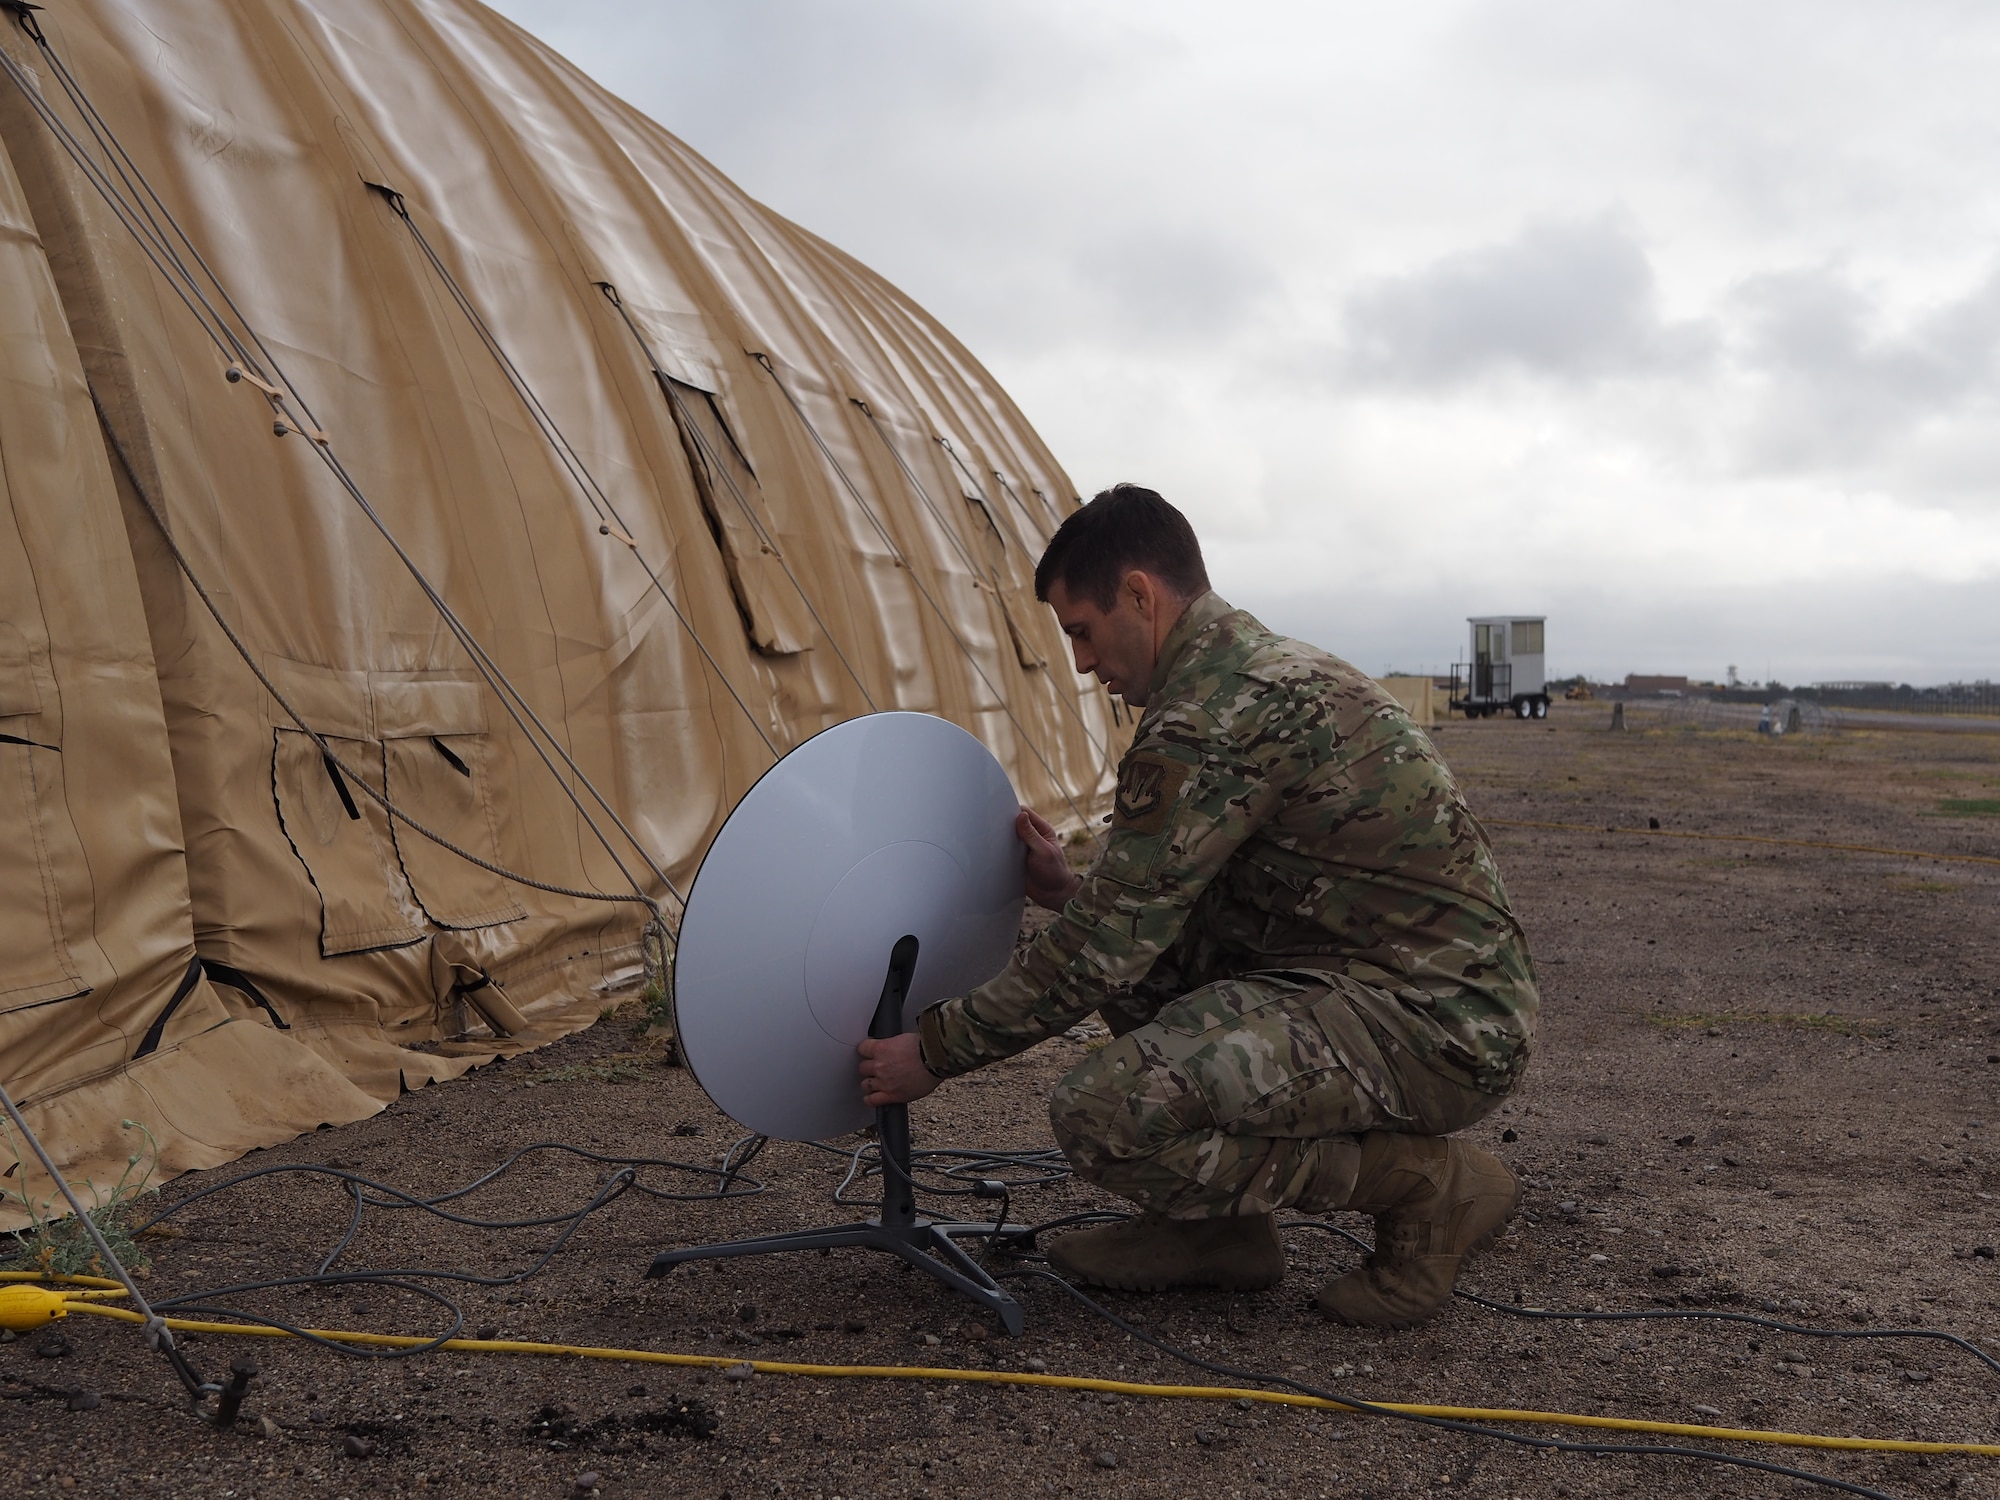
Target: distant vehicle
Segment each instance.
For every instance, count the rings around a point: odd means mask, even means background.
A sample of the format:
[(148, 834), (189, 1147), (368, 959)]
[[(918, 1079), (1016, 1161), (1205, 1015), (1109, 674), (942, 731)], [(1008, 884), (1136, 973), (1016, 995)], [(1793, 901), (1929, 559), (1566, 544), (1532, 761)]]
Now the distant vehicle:
[(1594, 697), (1594, 693), (1586, 682), (1577, 682), (1566, 689), (1564, 695), (1565, 699), (1573, 701), (1591, 701)]
[(1545, 689), (1544, 652), (1545, 617), (1470, 617), (1470, 661), (1452, 666), (1448, 708), (1469, 718), (1482, 718), (1510, 710), (1518, 719), (1546, 718), (1551, 701)]

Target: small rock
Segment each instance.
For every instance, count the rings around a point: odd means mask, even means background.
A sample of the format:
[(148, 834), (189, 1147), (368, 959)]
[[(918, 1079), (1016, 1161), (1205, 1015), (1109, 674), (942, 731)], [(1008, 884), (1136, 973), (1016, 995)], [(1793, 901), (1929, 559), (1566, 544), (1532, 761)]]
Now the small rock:
[(1032, 1373), (1042, 1374), (1047, 1372), (1049, 1368), (1047, 1362), (1038, 1357), (1030, 1357), (1023, 1362), (1024, 1369)]
[(580, 1497), (595, 1496), (602, 1478), (596, 1471), (587, 1471), (578, 1475), (574, 1483), (574, 1494)]
[(648, 1395), (648, 1388), (643, 1384), (636, 1384), (627, 1389), (627, 1397), (640, 1398)]
[(1251, 1397), (1239, 1397), (1233, 1403), (1238, 1409), (1246, 1412), (1254, 1409), (1256, 1403)]
[(1910, 1383), (1928, 1383), (1933, 1377), (1929, 1370), (1904, 1370), (1904, 1378)]
[(1603, 1147), (1609, 1145), (1609, 1139), (1605, 1135), (1599, 1134), (1594, 1134), (1586, 1138), (1586, 1143), (1593, 1146)]
[(1706, 1028), (1705, 1035), (1712, 1038), (1720, 1038), (1724, 1033), (1720, 1027), (1711, 1026)]
[(941, 1345), (942, 1341), (940, 1337), (934, 1334), (924, 1333), (919, 1336), (919, 1342), (928, 1347), (937, 1347)]
[(1517, 1142), (1520, 1138), (1518, 1132), (1510, 1127), (1502, 1131), (1501, 1138), (1502, 1142), (1510, 1144)]
[(703, 1134), (702, 1126), (691, 1123), (683, 1122), (675, 1126), (672, 1133), (677, 1137), (697, 1137)]
[(990, 1330), (980, 1323), (972, 1322), (965, 1324), (961, 1331), (961, 1335), (965, 1340), (975, 1342), (988, 1340), (991, 1336)]
[(1193, 1435), (1198, 1445), (1205, 1447), (1227, 1445), (1227, 1435), (1208, 1428), (1197, 1428)]
[(33, 1347), (33, 1352), (36, 1356), (49, 1359), (67, 1357), (72, 1352), (70, 1343), (61, 1335), (50, 1331), (36, 1341)]
[(70, 1392), (67, 1398), (67, 1409), (72, 1412), (85, 1412), (98, 1410), (101, 1405), (101, 1395), (93, 1390), (80, 1388)]
[(491, 1341), (498, 1338), (501, 1329), (494, 1325), (486, 1325), (478, 1328), (476, 1336), (479, 1341)]
[(282, 1434), (282, 1428), (266, 1413), (258, 1418), (258, 1427), (259, 1435), (266, 1439), (276, 1439)]
[(1648, 826), (1649, 830), (1656, 830), (1660, 829), (1661, 825), (1659, 818), (1655, 816), (1649, 816), (1648, 821)]
[(749, 1304), (743, 1304), (737, 1310), (737, 1316), (740, 1321), (746, 1324), (753, 1323), (757, 1320), (759, 1313), (756, 1306)]
[(863, 1319), (849, 1317), (842, 1324), (843, 1331), (849, 1334), (859, 1334), (865, 1332), (868, 1325)]
[(756, 1372), (753, 1362), (741, 1361), (724, 1367), (720, 1373), (728, 1381), (744, 1381), (754, 1378)]
[(365, 1459), (375, 1455), (376, 1445), (371, 1440), (349, 1434), (342, 1440), (342, 1451), (345, 1457), (356, 1459)]
[(1661, 1279), (1670, 1279), (1679, 1277), (1686, 1274), (1683, 1268), (1671, 1265), (1654, 1266), (1650, 1273), (1655, 1277)]
[(1738, 1160), (1725, 1154), (1721, 1159), (1723, 1166), (1731, 1168), (1738, 1168), (1741, 1164)]
[(1783, 1200), (1793, 1199), (1796, 1195), (1794, 1191), (1786, 1189), (1777, 1189), (1772, 1192), (1772, 1198)]
[(1996, 1248), (1991, 1245), (1982, 1245), (1974, 1248), (1971, 1253), (1976, 1258), (1991, 1260), (1996, 1259)]
[(1567, 1215), (1576, 1215), (1579, 1211), (1579, 1205), (1574, 1201), (1563, 1201), (1559, 1206), (1560, 1211)]
[(1699, 1415), (1712, 1418), (1718, 1418), (1722, 1416), (1722, 1412), (1717, 1408), (1709, 1405), (1696, 1403), (1692, 1405), (1692, 1410)]
[(1676, 1138), (1674, 1142), (1676, 1146), (1684, 1148), (1691, 1147), (1696, 1143), (1696, 1137), (1692, 1134), (1688, 1134)]
[(13, 1329), (0, 1329), (0, 1344), (11, 1343), (17, 1340), (17, 1335)]
[(1610, 1259), (1607, 1255), (1600, 1253), (1594, 1253), (1590, 1255), (1589, 1259), (1592, 1264), (1602, 1265), (1608, 1264)]
[(1096, 1454), (1093, 1461), (1097, 1467), (1105, 1469), (1116, 1469), (1119, 1464), (1118, 1456), (1110, 1450), (1103, 1450)]

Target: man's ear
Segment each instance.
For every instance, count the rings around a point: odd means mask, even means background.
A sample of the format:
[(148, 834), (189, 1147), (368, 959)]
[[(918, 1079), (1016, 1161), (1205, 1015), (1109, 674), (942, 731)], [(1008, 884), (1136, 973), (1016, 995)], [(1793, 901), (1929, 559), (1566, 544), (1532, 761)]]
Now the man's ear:
[(1134, 609), (1141, 617), (1150, 621), (1160, 602), (1160, 593), (1155, 580), (1142, 570), (1134, 569), (1127, 573), (1122, 581), (1123, 592)]

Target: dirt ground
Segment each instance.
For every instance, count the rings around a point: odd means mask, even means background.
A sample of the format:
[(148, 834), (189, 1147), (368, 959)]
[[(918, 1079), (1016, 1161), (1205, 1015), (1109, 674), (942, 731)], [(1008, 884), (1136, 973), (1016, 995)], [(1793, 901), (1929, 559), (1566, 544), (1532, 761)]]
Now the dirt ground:
[[(1659, 726), (1638, 708), (1618, 735), (1603, 705), (1562, 705), (1550, 723), (1449, 724), (1436, 737), (1491, 830), (1538, 962), (1546, 999), (1538, 1055), (1523, 1092), (1474, 1132), (1529, 1180), (1524, 1215), (1464, 1281), (1496, 1301), (1554, 1309), (1759, 1308), (1827, 1328), (1945, 1328), (2000, 1351), (2000, 1084), (2000, 865), (1597, 830), (1648, 827), (2000, 857), (2000, 734), (1847, 731), (1785, 737)], [(189, 1355), (212, 1374), (247, 1352), (265, 1372), (232, 1434), (198, 1424), (132, 1327), (81, 1316), (1, 1345), (0, 1476), (17, 1493), (350, 1497), (374, 1492), (565, 1497), (589, 1474), (604, 1496), (921, 1498), (964, 1494), (1154, 1496), (1761, 1496), (1795, 1492), (1794, 1481), (1669, 1458), (1551, 1456), (1381, 1419), (1258, 1406), (915, 1381), (708, 1374), (670, 1367), (455, 1352), (365, 1363), (286, 1341), (193, 1337)], [(1272, 1294), (1107, 1298), (1113, 1310), (1184, 1348), (1371, 1398), (1579, 1412), (1844, 1434), (2000, 1442), (2000, 1376), (1936, 1342), (1821, 1341), (1717, 1323), (1528, 1321), (1457, 1302), (1419, 1332), (1379, 1335), (1326, 1325), (1309, 1307), (1312, 1290), (1355, 1258), (1344, 1242), (1303, 1230), (1289, 1233), (1290, 1277)], [(588, 1219), (546, 1270), (517, 1286), (455, 1288), (469, 1334), (796, 1361), (1025, 1369), (1174, 1383), (1206, 1379), (1123, 1335), (1046, 1286), (1023, 1285), (1027, 1336), (1001, 1339), (931, 1280), (857, 1252), (713, 1263), (641, 1280), (655, 1249), (855, 1217), (830, 1201), (844, 1163), (808, 1147), (774, 1143), (749, 1169), (769, 1190), (727, 1202), (670, 1203), (627, 1194)], [(464, 1183), (539, 1139), (713, 1166), (739, 1134), (626, 1014), (535, 1054), (405, 1097), (382, 1115), (168, 1184), (169, 1203), (244, 1169), (333, 1162), (424, 1195)], [(183, 1237), (148, 1240), (151, 1288), (180, 1292), (311, 1270), (347, 1229), (353, 1200), (328, 1179), (280, 1174), (205, 1200), (177, 1218)], [(1088, 1040), (1067, 1039), (944, 1088), (913, 1111), (918, 1145), (1045, 1146), (1047, 1089)], [(450, 1266), (499, 1275), (533, 1262), (557, 1231), (463, 1229), (422, 1215), (371, 1210), (343, 1267)], [(1737, 1449), (1905, 1496), (2000, 1497), (2000, 1460)], [(525, 1218), (582, 1207), (609, 1169), (574, 1158), (539, 1155), (455, 1207), (478, 1218)], [(442, 1327), (438, 1307), (372, 1286), (234, 1300), (322, 1326), (425, 1333)], [(1071, 1183), (1016, 1193), (1012, 1216), (1033, 1222), (1108, 1202)]]

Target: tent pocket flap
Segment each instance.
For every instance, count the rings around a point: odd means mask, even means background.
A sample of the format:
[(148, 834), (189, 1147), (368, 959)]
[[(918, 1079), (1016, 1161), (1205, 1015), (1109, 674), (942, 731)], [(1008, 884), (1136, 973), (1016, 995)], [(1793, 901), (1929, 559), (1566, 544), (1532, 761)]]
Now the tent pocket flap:
[(0, 743), (0, 1013), (73, 997), (90, 990), (77, 971), (63, 935), (59, 894), (48, 854), (49, 814), (59, 811), (43, 804), (54, 801), (49, 775), (38, 775), (37, 758), (52, 762), (57, 752), (37, 745)]
[[(390, 800), (420, 823), (481, 859), (500, 864), (496, 822), (488, 795), (485, 736), (476, 734), (432, 734), (419, 738), (393, 738), (383, 742)], [(410, 884), (429, 919), (440, 927), (463, 929), (496, 925), (526, 916), (501, 878), (400, 822), (393, 830), (394, 842)]]
[(764, 491), (730, 429), (715, 396), (668, 379), (664, 383), (704, 512), (723, 559), (735, 600), (753, 645), (767, 655), (789, 655), (810, 649), (814, 636), (814, 621), (800, 584), (781, 555)]
[(479, 682), (430, 677), (409, 677), (375, 673), (369, 678), (377, 733), (383, 741), (435, 735), (482, 735), (488, 727)]
[[(421, 940), (427, 931), (396, 856), (387, 813), (371, 798), (352, 786), (305, 733), (275, 729), (273, 786), (282, 826), (319, 894), (322, 910), (321, 952), (324, 957), (402, 946)], [(379, 775), (382, 759), (376, 743), (327, 737), (338, 758), (363, 775)]]

